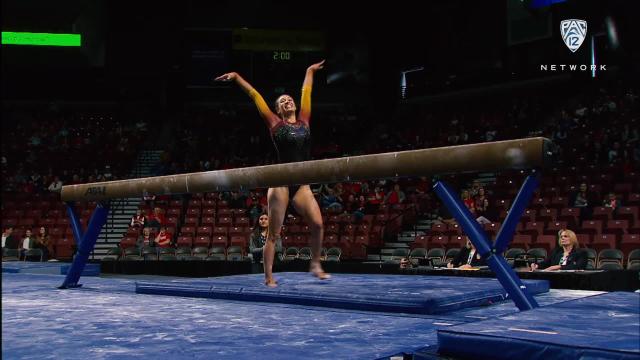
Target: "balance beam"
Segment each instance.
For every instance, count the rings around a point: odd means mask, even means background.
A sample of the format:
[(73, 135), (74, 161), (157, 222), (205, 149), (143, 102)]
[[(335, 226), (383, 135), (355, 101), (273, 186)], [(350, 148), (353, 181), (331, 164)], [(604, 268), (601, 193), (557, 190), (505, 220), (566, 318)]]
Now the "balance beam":
[(63, 186), (61, 192), (61, 199), (66, 202), (84, 200), (90, 201), (141, 196), (145, 193), (160, 195), (237, 190), (320, 183), (348, 182), (411, 176), (421, 176), (470, 172), (493, 171), (513, 169), (542, 168), (549, 164), (552, 156), (552, 142), (545, 137), (531, 138), (386, 153), (260, 166), (163, 176)]

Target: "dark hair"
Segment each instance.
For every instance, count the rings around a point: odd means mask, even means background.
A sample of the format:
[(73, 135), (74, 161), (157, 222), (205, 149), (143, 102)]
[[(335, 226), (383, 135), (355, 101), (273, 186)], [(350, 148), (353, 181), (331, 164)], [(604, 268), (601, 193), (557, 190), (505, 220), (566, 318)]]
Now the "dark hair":
[(252, 233), (255, 236), (259, 236), (262, 230), (260, 226), (260, 217), (262, 217), (264, 215), (269, 215), (265, 212), (263, 212), (256, 218)]

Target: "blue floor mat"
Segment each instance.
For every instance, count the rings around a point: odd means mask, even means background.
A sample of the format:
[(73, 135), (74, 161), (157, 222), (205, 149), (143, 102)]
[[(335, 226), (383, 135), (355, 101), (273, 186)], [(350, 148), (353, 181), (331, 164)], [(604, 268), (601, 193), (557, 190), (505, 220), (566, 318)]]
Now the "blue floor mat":
[[(14, 262), (2, 262), (2, 273), (18, 273), (39, 274), (43, 274), (66, 275), (71, 266), (71, 263), (57, 262), (27, 262), (18, 261)], [(82, 272), (82, 276), (100, 276), (100, 264), (86, 264)]]
[[(262, 274), (231, 276), (201, 280), (166, 282), (137, 282), (136, 293), (176, 296), (294, 304), (325, 307), (386, 312), (398, 312), (422, 314), (438, 314), (475, 306), (486, 305), (506, 299), (506, 292), (496, 279), (434, 276), (334, 274), (331, 280), (318, 280), (308, 273), (278, 273), (279, 286), (275, 288), (264, 287)], [(549, 283), (545, 280), (528, 280), (524, 282), (533, 295), (549, 291)]]
[(449, 327), (438, 331), (438, 350), (440, 354), (461, 357), (496, 359), (640, 359), (640, 293), (622, 292), (614, 292), (570, 301), (501, 317), (496, 319)]
[(60, 290), (56, 288), (62, 280), (63, 276), (45, 275), (4, 274), (2, 280), (2, 359), (48, 358), (55, 359), (127, 359), (131, 358), (198, 359), (376, 359), (404, 352), (409, 352), (424, 345), (436, 343), (436, 330), (441, 327), (459, 324), (453, 321), (442, 322), (437, 318), (412, 317), (386, 313), (362, 312), (290, 305), (145, 295), (135, 293), (133, 280), (84, 278), (82, 288)]

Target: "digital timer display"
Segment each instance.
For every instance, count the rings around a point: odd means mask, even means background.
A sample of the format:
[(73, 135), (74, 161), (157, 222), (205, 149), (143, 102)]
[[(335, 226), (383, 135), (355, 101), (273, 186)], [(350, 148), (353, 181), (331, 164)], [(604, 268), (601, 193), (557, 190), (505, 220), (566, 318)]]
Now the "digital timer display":
[(291, 52), (289, 51), (273, 51), (272, 54), (272, 59), (275, 61), (290, 61), (292, 58)]

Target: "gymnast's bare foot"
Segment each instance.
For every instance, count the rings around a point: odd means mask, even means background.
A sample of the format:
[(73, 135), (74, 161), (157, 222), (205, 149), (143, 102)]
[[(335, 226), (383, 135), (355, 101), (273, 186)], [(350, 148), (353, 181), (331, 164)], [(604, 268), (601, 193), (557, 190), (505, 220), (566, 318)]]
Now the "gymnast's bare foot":
[(268, 278), (270, 279), (265, 279), (265, 285), (269, 287), (273, 288), (277, 287), (277, 282), (272, 278)]
[(310, 267), (310, 271), (313, 275), (322, 280), (326, 280), (331, 278), (331, 275), (323, 271), (323, 270), (319, 262), (313, 263), (313, 261)]

